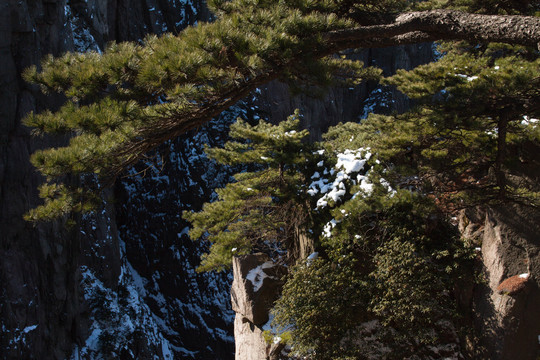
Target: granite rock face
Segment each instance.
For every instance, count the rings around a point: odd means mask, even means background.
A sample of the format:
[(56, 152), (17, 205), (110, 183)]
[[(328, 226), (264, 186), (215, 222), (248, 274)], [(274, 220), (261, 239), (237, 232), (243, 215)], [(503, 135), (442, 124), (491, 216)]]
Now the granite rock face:
[(481, 253), (486, 283), (478, 286), (474, 294), (475, 326), (480, 338), (479, 347), (482, 352), (479, 356), (488, 359), (536, 359), (539, 354), (540, 323), (536, 320), (540, 319), (540, 289), (539, 285), (540, 273), (540, 215), (536, 210), (512, 206), (493, 208), (486, 212), (483, 230)]
[[(320, 99), (304, 95), (291, 97), (287, 86), (278, 82), (273, 82), (262, 88), (261, 87), (260, 116), (268, 119), (274, 123), (284, 120), (298, 108), (304, 116), (302, 126), (310, 131), (311, 140), (319, 140), (329, 127), (334, 126), (341, 122), (358, 121), (366, 117), (369, 112), (388, 114), (393, 111), (404, 112), (410, 107), (409, 99), (392, 87), (379, 85), (371, 82), (365, 82), (353, 88), (331, 88), (324, 98)], [(411, 45), (380, 49), (366, 49), (351, 53), (348, 57), (361, 61), (367, 66), (376, 66), (382, 69), (385, 76), (394, 74), (397, 69), (411, 69), (419, 65), (427, 63), (434, 59), (434, 51), (432, 43)]]
[(283, 345), (278, 343), (270, 344), (266, 341), (263, 335), (263, 325), (269, 321), (269, 312), (280, 293), (283, 285), (282, 278), (286, 273), (286, 267), (276, 264), (266, 254), (259, 253), (255, 254), (233, 257), (233, 281), (231, 291), (232, 308), (235, 312), (234, 332), (236, 347), (235, 360), (251, 360), (278, 359)]
[(32, 139), (29, 130), (20, 124), (21, 117), (30, 111), (40, 110), (58, 103), (57, 99), (34, 95), (34, 89), (21, 81), (20, 74), (23, 69), (38, 62), (46, 53), (59, 54), (69, 49), (63, 29), (64, 10), (62, 1), (3, 1), (0, 5), (0, 282), (0, 349), (4, 358), (34, 358), (42, 354), (49, 358), (63, 358), (69, 351), (77, 332), (79, 302), (78, 277), (79, 246), (74, 232), (65, 229), (59, 224), (33, 226), (22, 219), (22, 215), (32, 207), (38, 204), (37, 187), (41, 180), (29, 162), (29, 154), (38, 148), (58, 144), (58, 139)]
[(268, 255), (260, 253), (240, 256), (233, 258), (233, 281), (231, 289), (231, 293), (232, 309), (239, 315), (253, 324), (259, 326), (267, 322), (269, 318), (268, 314), (279, 294), (283, 284), (282, 278), (286, 273), (286, 268), (271, 261)]
[[(23, 214), (40, 203), (36, 190), (42, 181), (29, 162), (30, 154), (40, 148), (61, 145), (66, 138), (35, 137), (20, 122), (27, 112), (58, 108), (62, 101), (56, 96), (45, 96), (21, 79), (23, 69), (38, 64), (46, 54), (58, 56), (67, 51), (101, 51), (109, 41), (139, 40), (151, 32), (179, 31), (190, 23), (210, 18), (204, 1), (72, 0), (7, 0), (0, 2), (0, 259), (0, 359), (137, 358), (231, 359), (233, 355), (232, 324), (233, 320), (228, 297), (229, 280), (227, 276), (196, 275), (194, 271), (203, 247), (186, 240), (187, 234), (179, 235), (186, 224), (178, 223), (178, 207), (165, 204), (146, 194), (144, 187), (154, 188), (158, 183), (154, 177), (141, 181), (140, 195), (131, 197), (132, 203), (122, 198), (122, 184), (108, 194), (124, 201), (122, 205), (108, 201), (97, 213), (80, 218), (80, 228), (66, 228), (63, 223), (31, 225), (23, 220)], [(175, 163), (173, 167), (195, 173), (194, 168), (201, 168), (197, 176), (207, 176), (213, 180), (183, 191), (201, 195), (197, 200), (179, 193), (178, 188), (168, 188), (170, 197), (195, 208), (209, 197), (218, 180), (228, 178), (227, 174), (210, 174), (207, 164)], [(130, 224), (125, 217), (138, 216), (132, 209), (149, 209), (170, 213), (168, 224), (161, 233), (146, 228), (145, 242), (124, 231)], [(185, 160), (197, 152), (202, 153), (203, 144), (192, 143), (191, 154), (180, 153), (179, 158)], [(216, 126), (215, 134), (226, 134), (227, 126)], [(183, 181), (196, 182), (196, 177), (185, 176)], [(164, 252), (169, 260), (157, 261)], [(186, 148), (185, 139), (180, 139), (179, 146)], [(146, 213), (141, 217), (148, 221), (152, 214)], [(232, 119), (226, 118), (221, 123), (228, 124)], [(134, 219), (142, 227), (146, 222)], [(158, 236), (165, 241), (156, 242)]]

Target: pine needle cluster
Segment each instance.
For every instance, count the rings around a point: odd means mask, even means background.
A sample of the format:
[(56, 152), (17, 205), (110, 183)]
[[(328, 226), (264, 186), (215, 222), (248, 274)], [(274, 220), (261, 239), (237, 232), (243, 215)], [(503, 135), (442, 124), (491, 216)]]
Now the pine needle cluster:
[(247, 254), (256, 250), (272, 254), (282, 252), (295, 241), (296, 231), (308, 212), (299, 190), (305, 181), (304, 170), (310, 156), (307, 145), (303, 141), (308, 134), (306, 130), (299, 130), (299, 114), (297, 113), (278, 125), (272, 125), (262, 121), (254, 127), (239, 119), (231, 128), (230, 135), (233, 140), (226, 143), (224, 147), (207, 149), (208, 156), (223, 165), (235, 165), (242, 164), (247, 170), (234, 175), (235, 181), (220, 189), (216, 189), (218, 201), (204, 204), (201, 212), (184, 212), (183, 216), (191, 223), (190, 237), (197, 240), (202, 238), (211, 244), (209, 252), (203, 256), (199, 271), (228, 269), (233, 256)]
[[(59, 175), (95, 173), (108, 185), (122, 172), (158, 145), (206, 122), (245, 96), (259, 84), (278, 79), (303, 88), (317, 86), (329, 87), (339, 78), (354, 83), (364, 79), (377, 79), (380, 73), (377, 69), (364, 68), (360, 62), (329, 56), (334, 52), (320, 34), (355, 27), (354, 19), (343, 15), (353, 10), (371, 11), (393, 6), (404, 1), (367, 2), (355, 5), (348, 1), (314, 1), (310, 0), (268, 1), (261, 0), (237, 1), (214, 1), (209, 4), (217, 15), (217, 21), (188, 28), (179, 35), (148, 36), (141, 44), (127, 43), (111, 44), (101, 53), (68, 53), (58, 58), (47, 57), (38, 68), (34, 66), (26, 71), (24, 79), (39, 85), (43, 91), (64, 94), (67, 103), (57, 111), (29, 115), (25, 122), (29, 126), (36, 128), (36, 132), (67, 133), (74, 137), (67, 147), (37, 151), (32, 161), (46, 177), (48, 183), (54, 183)], [(29, 217), (37, 220), (51, 201), (85, 203), (88, 199), (75, 188), (65, 185), (65, 197), (51, 197), (43, 208)]]

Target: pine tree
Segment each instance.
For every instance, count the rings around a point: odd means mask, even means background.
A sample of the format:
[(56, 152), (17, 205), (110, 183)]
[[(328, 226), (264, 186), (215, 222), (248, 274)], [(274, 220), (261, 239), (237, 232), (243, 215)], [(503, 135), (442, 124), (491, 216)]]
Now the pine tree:
[(318, 164), (314, 170), (310, 168), (312, 184), (304, 189), (312, 198), (310, 209), (312, 221), (309, 233), (318, 245), (319, 259), (306, 261), (292, 267), (281, 296), (274, 309), (274, 321), (279, 337), (281, 332), (290, 333), (287, 337), (298, 355), (316, 359), (363, 359), (369, 355), (376, 358), (400, 359), (414, 355), (429, 356), (429, 345), (448, 339), (449, 329), (459, 328), (456, 321), (457, 305), (452, 293), (455, 284), (471, 274), (471, 262), (475, 255), (468, 241), (463, 241), (446, 216), (431, 198), (415, 189), (390, 186), (392, 170), (377, 158), (379, 148), (366, 146), (369, 135), (359, 131), (359, 124), (349, 123), (332, 128), (318, 146), (324, 148), (314, 160)]
[(342, 50), (361, 47), (378, 47), (438, 40), (469, 40), (482, 43), (497, 41), (536, 47), (540, 34), (540, 20), (533, 16), (522, 16), (538, 10), (534, 2), (524, 2), (514, 9), (507, 6), (500, 6), (502, 14), (519, 14), (507, 16), (475, 14), (489, 9), (490, 1), (422, 2), (400, 0), (364, 1), (286, 0), (279, 1), (255, 0), (214, 1), (208, 2), (218, 19), (214, 22), (190, 28), (177, 36), (147, 37), (142, 44), (125, 43), (109, 45), (103, 53), (68, 54), (56, 59), (46, 57), (39, 70), (34, 67), (26, 72), (26, 79), (40, 85), (44, 91), (63, 93), (67, 103), (57, 111), (28, 116), (26, 123), (41, 132), (72, 134), (73, 138), (67, 147), (39, 151), (33, 156), (32, 162), (46, 177), (48, 183), (41, 191), (46, 204), (29, 215), (30, 219), (52, 218), (74, 211), (85, 211), (93, 206), (99, 188), (82, 190), (71, 184), (62, 181), (64, 175), (97, 174), (106, 185), (160, 144), (208, 121), (259, 86), (275, 79), (287, 82), (295, 90), (326, 86), (343, 81), (356, 83), (362, 80), (379, 78), (380, 70), (362, 67), (360, 63), (332, 55)]
[(537, 123), (540, 116), (539, 98), (540, 60), (536, 54), (525, 50), (497, 46), (479, 50), (450, 49), (438, 62), (422, 66), (410, 71), (401, 71), (385, 81), (396, 86), (416, 102), (418, 106), (410, 112), (393, 116), (372, 116), (356, 130), (365, 134), (367, 143), (377, 149), (381, 160), (397, 165), (395, 181), (402, 181), (405, 174), (421, 177), (424, 192), (430, 192), (448, 207), (457, 208), (508, 200), (534, 206), (540, 205), (539, 189), (532, 185), (523, 173), (523, 167), (538, 163), (537, 156), (529, 150), (538, 146), (540, 128)]
[(209, 252), (202, 257), (202, 263), (198, 270), (226, 269), (230, 267), (232, 256), (247, 254), (256, 250), (272, 254), (282, 252), (296, 240), (297, 229), (302, 226), (308, 211), (299, 191), (305, 180), (303, 173), (310, 157), (309, 146), (301, 141), (308, 135), (307, 130), (299, 130), (299, 112), (277, 125), (272, 125), (262, 121), (253, 127), (240, 119), (231, 126), (230, 136), (233, 140), (226, 143), (224, 148), (216, 148), (206, 149), (209, 157), (224, 165), (243, 165), (247, 170), (234, 175), (235, 181), (220, 189), (216, 189), (218, 196), (217, 201), (204, 204), (202, 211), (197, 213), (185, 212), (184, 216), (193, 226), (190, 232), (190, 237), (196, 240), (202, 238), (212, 243)]

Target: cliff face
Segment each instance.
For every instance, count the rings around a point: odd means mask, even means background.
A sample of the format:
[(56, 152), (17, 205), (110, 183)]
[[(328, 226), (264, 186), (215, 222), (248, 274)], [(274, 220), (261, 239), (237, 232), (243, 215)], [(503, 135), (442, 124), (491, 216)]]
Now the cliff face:
[[(33, 137), (20, 122), (27, 112), (57, 107), (61, 101), (53, 96), (46, 97), (20, 79), (20, 74), (25, 68), (40, 61), (47, 54), (59, 55), (66, 51), (100, 51), (108, 41), (139, 40), (147, 34), (179, 31), (188, 24), (210, 18), (202, 0), (5, 0), (0, 3), (0, 348), (0, 357), (7, 359), (39, 358), (44, 359), (154, 358), (231, 359), (234, 353), (232, 333), (233, 313), (230, 306), (229, 290), (232, 274), (199, 274), (194, 272), (205, 244), (196, 244), (187, 239), (187, 225), (181, 218), (182, 210), (198, 210), (203, 202), (213, 197), (212, 190), (228, 181), (232, 170), (218, 168), (203, 155), (203, 144), (218, 145), (225, 142), (229, 124), (239, 116), (250, 119), (256, 114), (275, 122), (282, 120), (296, 108), (300, 108), (314, 139), (319, 139), (330, 125), (365, 117), (368, 111), (404, 111), (409, 105), (407, 99), (393, 90), (367, 83), (353, 89), (333, 89), (323, 101), (304, 96), (290, 98), (283, 84), (273, 83), (262, 89), (259, 98), (234, 107), (197, 133), (188, 134), (161, 147), (154, 155), (154, 160), (140, 165), (110, 191), (111, 197), (97, 214), (81, 218), (81, 228), (69, 229), (59, 223), (34, 226), (23, 221), (22, 214), (39, 203), (37, 188), (41, 180), (29, 163), (29, 156), (36, 149), (60, 143), (67, 139)], [(538, 347), (540, 297), (538, 283), (540, 276), (538, 232), (539, 218), (524, 210), (492, 209), (487, 213), (473, 217), (462, 227), (465, 234), (480, 225), (484, 231), (478, 233), (482, 239), (481, 260), (487, 281), (464, 295), (464, 301), (471, 310), (477, 339), (483, 350), (474, 356), (493, 359), (533, 359)], [(365, 50), (355, 55), (369, 65), (378, 65), (389, 75), (399, 68), (410, 68), (433, 59), (431, 44), (393, 49)], [(238, 344), (244, 354), (269, 353), (269, 348), (250, 351), (250, 343), (266, 346), (254, 324), (236, 314), (238, 334), (252, 340)], [(502, 280), (524, 273), (531, 275), (523, 291), (513, 295), (502, 293), (497, 289)], [(307, 240), (295, 256), (302, 257), (309, 253), (310, 245)]]
[[(209, 17), (203, 1), (177, 1), (93, 0), (83, 1), (30, 0), (26, 1), (3, 1), (0, 5), (0, 260), (0, 358), (10, 359), (33, 358), (51, 359), (124, 357), (129, 358), (219, 358), (232, 358), (232, 320), (228, 294), (230, 281), (226, 275), (199, 275), (194, 272), (202, 247), (188, 241), (184, 225), (178, 219), (182, 209), (195, 208), (205, 201), (221, 179), (204, 162), (202, 143), (205, 139), (218, 137), (202, 131), (194, 140), (187, 136), (171, 146), (168, 154), (176, 159), (167, 176), (196, 186), (168, 187), (159, 199), (149, 194), (161, 185), (165, 175), (135, 176), (118, 184), (114, 197), (122, 200), (107, 202), (98, 213), (81, 218), (81, 229), (66, 229), (62, 223), (33, 226), (23, 221), (23, 214), (39, 203), (37, 188), (41, 180), (29, 162), (29, 155), (38, 148), (52, 146), (67, 140), (31, 136), (30, 130), (21, 125), (21, 120), (28, 112), (57, 107), (61, 101), (54, 96), (46, 97), (21, 80), (20, 73), (29, 66), (38, 63), (46, 54), (59, 55), (66, 51), (100, 51), (108, 41), (139, 40), (147, 34), (181, 30), (186, 25)], [(226, 125), (239, 114), (237, 108), (214, 124), (217, 133), (226, 131)], [(170, 215), (161, 223), (155, 221), (160, 215), (152, 211)], [(175, 146), (179, 148), (175, 154), (170, 150)], [(205, 175), (210, 181), (200, 181)], [(139, 192), (129, 193), (132, 188)]]
[(32, 354), (49, 354), (53, 357), (62, 357), (73, 339), (72, 328), (76, 328), (78, 307), (79, 307), (77, 270), (78, 246), (73, 234), (56, 224), (34, 228), (22, 220), (22, 214), (37, 203), (37, 186), (40, 180), (29, 163), (29, 154), (35, 149), (55, 143), (52, 139), (32, 139), (28, 130), (20, 125), (20, 118), (28, 112), (54, 105), (55, 100), (33, 95), (33, 91), (21, 81), (19, 74), (24, 68), (36, 63), (46, 53), (58, 54), (69, 49), (63, 23), (63, 9), (60, 3), (51, 1), (45, 2), (4, 1), (0, 7), (0, 117), (0, 245), (0, 308), (1, 320), (0, 345), (5, 358), (25, 358)]
[[(409, 100), (402, 94), (391, 87), (378, 85), (370, 82), (365, 82), (354, 88), (332, 88), (323, 99), (318, 99), (304, 95), (294, 97), (290, 96), (286, 85), (278, 82), (272, 82), (262, 90), (260, 109), (261, 116), (266, 117), (272, 122), (279, 122), (291, 114), (296, 109), (300, 109), (304, 117), (305, 123), (301, 125), (309, 130), (312, 140), (319, 140), (329, 127), (336, 125), (341, 122), (356, 121), (366, 117), (369, 112), (386, 113), (393, 111), (403, 112), (410, 107)], [(432, 61), (434, 57), (433, 44), (426, 44), (380, 49), (367, 49), (352, 53), (348, 56), (361, 61), (367, 66), (376, 66), (382, 69), (385, 76), (394, 74), (397, 69), (411, 69), (419, 65)]]
[(474, 349), (469, 349), (475, 358), (496, 359), (536, 359), (540, 352), (539, 336), (540, 332), (540, 325), (537, 320), (540, 316), (540, 292), (539, 288), (540, 270), (539, 256), (540, 250), (540, 242), (538, 236), (540, 232), (540, 214), (535, 209), (509, 205), (492, 208), (486, 211), (479, 211), (472, 216), (463, 218), (461, 229), (466, 234), (470, 234), (473, 228), (476, 232), (476, 236), (481, 242), (481, 247), (477, 248), (481, 265), (482, 281), (476, 287), (469, 301), (473, 316), (473, 322), (477, 342)]

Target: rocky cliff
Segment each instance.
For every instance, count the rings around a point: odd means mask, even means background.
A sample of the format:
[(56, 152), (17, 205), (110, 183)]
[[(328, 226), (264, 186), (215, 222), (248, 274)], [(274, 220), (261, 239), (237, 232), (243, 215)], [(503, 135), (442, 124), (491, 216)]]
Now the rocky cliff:
[(44, 359), (89, 358), (144, 358), (228, 359), (233, 357), (232, 314), (228, 297), (230, 280), (228, 275), (198, 275), (194, 270), (204, 246), (188, 242), (184, 224), (179, 218), (182, 210), (200, 206), (227, 175), (207, 166), (201, 145), (209, 139), (216, 141), (240, 112), (239, 106), (196, 136), (192, 134), (167, 147), (167, 170), (134, 175), (119, 183), (102, 209), (95, 214), (80, 218), (81, 228), (66, 228), (64, 223), (32, 225), (23, 221), (22, 215), (38, 203), (37, 187), (41, 180), (29, 163), (29, 156), (35, 149), (60, 143), (67, 139), (33, 137), (28, 129), (21, 125), (21, 120), (27, 112), (57, 107), (61, 99), (54, 96), (46, 97), (21, 80), (21, 72), (30, 65), (38, 64), (46, 54), (59, 55), (66, 51), (101, 51), (108, 41), (139, 40), (149, 33), (175, 32), (192, 23), (210, 17), (203, 1), (168, 1), (94, 0), (82, 1), (31, 0), (25, 1), (3, 1), (0, 5), (0, 205), (0, 358), (11, 359), (36, 358)]
[[(182, 210), (196, 210), (214, 194), (212, 190), (228, 180), (233, 170), (218, 168), (203, 155), (203, 144), (219, 145), (225, 141), (229, 124), (238, 116), (250, 119), (262, 117), (278, 122), (299, 107), (304, 114), (305, 124), (316, 140), (330, 126), (339, 122), (362, 119), (369, 112), (403, 111), (409, 106), (408, 100), (394, 90), (369, 83), (350, 89), (333, 89), (323, 101), (303, 96), (291, 98), (282, 84), (273, 83), (261, 89), (258, 95), (237, 105), (197, 133), (191, 133), (165, 145), (116, 184), (100, 212), (80, 218), (81, 228), (70, 228), (61, 223), (32, 226), (22, 220), (22, 215), (39, 202), (36, 189), (41, 180), (29, 163), (29, 156), (35, 149), (60, 143), (67, 139), (33, 137), (20, 121), (27, 112), (57, 107), (61, 99), (54, 96), (46, 97), (20, 79), (24, 68), (37, 63), (47, 54), (59, 55), (66, 51), (101, 51), (109, 41), (139, 40), (149, 33), (177, 32), (187, 25), (210, 17), (203, 0), (5, 0), (0, 3), (0, 351), (0, 358), (11, 359), (37, 358), (44, 359), (154, 358), (167, 359), (230, 359), (234, 357), (232, 325), (234, 316), (237, 359), (276, 357), (280, 353), (262, 340), (261, 321), (248, 314), (246, 302), (236, 302), (232, 312), (229, 294), (232, 274), (199, 274), (194, 271), (205, 245), (192, 243), (187, 236), (187, 225), (181, 218)], [(540, 244), (538, 238), (540, 218), (529, 210), (501, 208), (463, 215), (461, 225), (462, 233), (475, 235), (479, 242), (478, 265), (486, 280), (473, 287), (472, 281), (461, 293), (463, 305), (470, 309), (471, 334), (463, 338), (468, 345), (467, 357), (492, 359), (533, 359), (537, 356), (540, 308), (538, 255)], [(434, 53), (430, 44), (393, 49), (365, 50), (352, 55), (391, 74), (398, 68), (410, 68), (431, 60)], [(239, 299), (242, 291), (253, 291), (246, 275), (264, 262), (236, 271), (234, 295)], [(309, 252), (310, 244), (307, 240), (293, 255), (301, 259)], [(500, 285), (510, 279), (510, 287)]]

